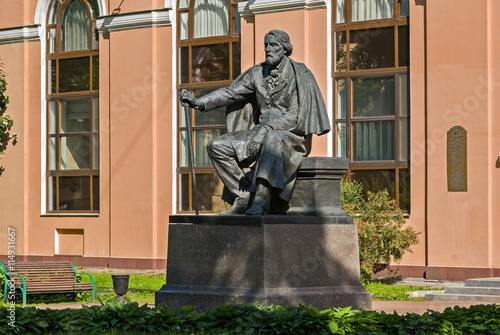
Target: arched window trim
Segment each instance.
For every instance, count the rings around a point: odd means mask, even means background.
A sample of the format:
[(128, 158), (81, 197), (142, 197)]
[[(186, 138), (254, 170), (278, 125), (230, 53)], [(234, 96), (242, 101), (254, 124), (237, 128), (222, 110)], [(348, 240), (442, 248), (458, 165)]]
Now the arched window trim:
[[(51, 0), (39, 0), (36, 7), (35, 12), (35, 17), (34, 24), (40, 26), (44, 31), (47, 21), (47, 16), (51, 2)], [(107, 9), (106, 5), (105, 0), (97, 0), (99, 11), (100, 16), (107, 16)], [(43, 31), (41, 31), (40, 37), (43, 39), (45, 35)], [(166, 0), (165, 3), (169, 2), (169, 0)], [(42, 40), (42, 45), (44, 44)]]

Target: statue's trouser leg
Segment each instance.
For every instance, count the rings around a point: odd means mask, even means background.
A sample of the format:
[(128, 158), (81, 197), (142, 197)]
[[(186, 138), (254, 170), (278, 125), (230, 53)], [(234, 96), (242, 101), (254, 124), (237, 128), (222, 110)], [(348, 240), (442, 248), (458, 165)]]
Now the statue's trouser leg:
[(251, 215), (261, 215), (269, 211), (270, 206), (271, 202), (272, 188), (270, 184), (266, 180), (262, 179), (257, 179), (257, 187), (255, 197), (250, 208), (244, 214)]
[(242, 170), (238, 165), (236, 159), (236, 154), (232, 145), (227, 137), (223, 135), (209, 142), (207, 146), (207, 152), (224, 185), (235, 198), (235, 203), (242, 204), (245, 202), (245, 208), (250, 195), (248, 182)]

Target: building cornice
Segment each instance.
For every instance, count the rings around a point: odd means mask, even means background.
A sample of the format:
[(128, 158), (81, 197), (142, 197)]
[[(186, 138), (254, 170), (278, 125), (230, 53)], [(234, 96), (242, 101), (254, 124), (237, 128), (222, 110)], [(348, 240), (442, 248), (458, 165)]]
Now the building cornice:
[(0, 29), (0, 44), (18, 43), (22, 42), (31, 41), (40, 41), (39, 30), (39, 26), (35, 25), (30, 25), (28, 26), (14, 27), (10, 28)]
[(309, 9), (326, 8), (327, 5), (325, 0), (250, 0), (246, 1), (238, 1), (238, 9), (242, 17), (275, 12), (295, 10), (302, 9)]
[(106, 16), (102, 16), (97, 19), (97, 28), (100, 33), (104, 33), (125, 30), (143, 28), (155, 27), (170, 26), (171, 24), (170, 9), (166, 8), (167, 9), (152, 10), (119, 14), (115, 14)]

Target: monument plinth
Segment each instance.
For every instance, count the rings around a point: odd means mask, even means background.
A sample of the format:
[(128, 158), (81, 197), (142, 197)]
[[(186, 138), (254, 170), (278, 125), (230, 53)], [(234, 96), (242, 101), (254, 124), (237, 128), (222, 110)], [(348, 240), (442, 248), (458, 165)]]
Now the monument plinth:
[[(316, 158), (305, 158), (306, 167), (320, 166), (319, 172), (311, 167), (305, 172), (299, 169), (297, 185), (299, 192), (293, 194), (291, 204), (295, 215), (271, 215), (257, 216), (235, 215), (231, 216), (211, 215), (172, 215), (170, 219), (166, 284), (156, 294), (156, 304), (165, 303), (172, 308), (180, 308), (186, 305), (193, 305), (196, 310), (214, 309), (221, 304), (247, 304), (254, 303), (288, 305), (294, 306), (311, 304), (319, 308), (342, 307), (349, 306), (371, 310), (371, 294), (360, 284), (359, 254), (357, 228), (351, 219), (340, 208), (340, 180), (347, 167), (347, 160), (332, 158)], [(301, 202), (306, 198), (308, 185), (313, 185), (309, 192), (311, 201)], [(314, 215), (314, 213), (323, 213), (331, 215)]]
[[(218, 217), (223, 224), (170, 224), (166, 283), (156, 294), (156, 304), (165, 303), (170, 307), (176, 309), (186, 305), (193, 305), (196, 310), (214, 309), (221, 304), (245, 304), (256, 303), (298, 306), (299, 303), (306, 305), (311, 304), (319, 308), (352, 306), (356, 308), (371, 309), (371, 296), (360, 283), (360, 275), (357, 236), (357, 227), (352, 224), (323, 224), (307, 223), (308, 217), (302, 217), (304, 223), (285, 224), (272, 221), (283, 222), (287, 217), (263, 217), (260, 224), (235, 224), (236, 217)], [(180, 217), (172, 217), (177, 222)]]

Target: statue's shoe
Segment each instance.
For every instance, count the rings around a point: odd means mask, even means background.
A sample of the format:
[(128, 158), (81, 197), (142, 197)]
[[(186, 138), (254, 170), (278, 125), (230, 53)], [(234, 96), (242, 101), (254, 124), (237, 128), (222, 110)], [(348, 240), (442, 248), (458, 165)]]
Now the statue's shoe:
[(256, 202), (254, 202), (250, 208), (244, 213), (247, 215), (263, 215), (265, 212), (266, 211), (264, 207), (258, 203)]
[(248, 205), (249, 197), (249, 196), (245, 197), (240, 197), (235, 200), (232, 207), (230, 209), (220, 212), (220, 215), (236, 215), (245, 213), (246, 210)]

